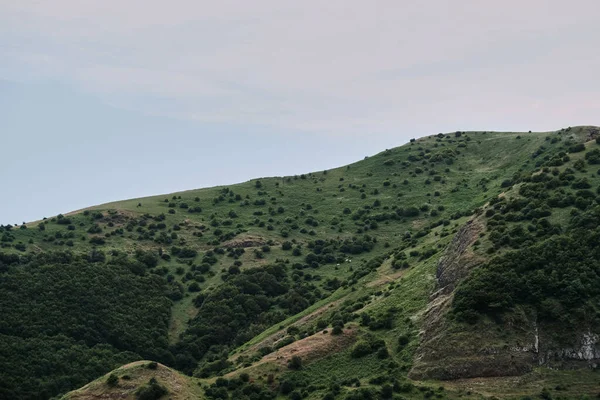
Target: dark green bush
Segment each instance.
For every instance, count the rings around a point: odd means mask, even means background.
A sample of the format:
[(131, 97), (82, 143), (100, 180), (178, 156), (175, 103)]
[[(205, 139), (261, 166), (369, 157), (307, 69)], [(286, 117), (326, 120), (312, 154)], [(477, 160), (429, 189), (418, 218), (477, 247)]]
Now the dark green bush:
[(114, 387), (118, 385), (119, 379), (114, 373), (111, 373), (107, 379), (106, 382), (109, 387)]
[(296, 356), (292, 356), (287, 365), (289, 369), (298, 370), (302, 368), (302, 361), (301, 357), (294, 355)]
[(168, 390), (162, 385), (154, 378), (151, 378), (147, 384), (140, 387), (135, 393), (135, 397), (139, 400), (157, 400), (168, 393)]
[(585, 150), (585, 146), (583, 143), (579, 143), (569, 147), (569, 151), (570, 153), (574, 153), (581, 152)]

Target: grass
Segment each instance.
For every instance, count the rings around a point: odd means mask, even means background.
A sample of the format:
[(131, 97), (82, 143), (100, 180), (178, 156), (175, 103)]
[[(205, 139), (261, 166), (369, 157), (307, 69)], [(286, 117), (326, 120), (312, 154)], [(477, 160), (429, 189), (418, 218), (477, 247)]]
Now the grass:
[[(489, 200), (504, 192), (509, 196), (516, 196), (516, 189), (507, 192), (502, 183), (519, 173), (531, 173), (537, 170), (532, 154), (544, 146), (547, 152), (556, 152), (561, 143), (553, 144), (548, 139), (556, 133), (461, 132), (460, 138), (453, 134), (421, 138), (412, 143), (380, 153), (344, 167), (295, 176), (262, 178), (239, 184), (115, 202), (97, 206), (68, 215), (70, 224), (60, 224), (57, 217), (24, 225), (26, 229), (16, 227), (2, 235), (2, 251), (19, 253), (58, 250), (120, 252), (132, 254), (137, 250), (171, 254), (170, 260), (160, 259), (157, 266), (150, 271), (167, 277), (184, 288), (183, 298), (173, 302), (168, 342), (175, 344), (197, 311), (192, 302), (196, 294), (189, 291), (191, 282), (198, 282), (203, 294), (223, 283), (222, 276), (235, 261), (241, 262), (241, 269), (257, 268), (280, 259), (291, 265), (304, 263), (310, 241), (318, 240), (340, 240), (367, 235), (375, 238), (377, 244), (370, 252), (345, 256), (342, 263), (321, 264), (318, 268), (304, 270), (314, 276), (313, 283), (323, 288), (323, 298), (305, 310), (267, 329), (230, 353), (231, 358), (242, 353), (314, 312), (342, 300), (352, 302), (365, 295), (371, 299), (359, 312), (377, 313), (382, 310), (395, 309), (393, 329), (374, 333), (385, 340), (394, 360), (403, 368), (409, 368), (419, 342), (418, 335), (430, 295), (434, 289), (437, 261), (454, 234), (470, 217), (455, 214), (483, 207)], [(333, 375), (340, 378), (355, 376), (365, 382), (381, 370), (381, 362), (372, 358), (350, 359), (346, 350), (311, 363), (302, 373), (319, 385), (326, 385)], [(328, 279), (348, 280), (354, 272), (379, 255), (384, 259), (383, 263), (355, 284), (330, 291), (324, 287)], [(380, 221), (374, 225), (354, 216), (360, 210), (367, 210), (367, 215), (380, 215), (411, 207), (421, 208), (420, 215)], [(408, 256), (410, 268), (398, 271), (391, 268), (393, 250), (422, 252), (430, 247), (436, 250), (434, 255), (424, 260), (417, 256)], [(201, 274), (191, 270), (201, 264), (206, 253), (234, 246), (243, 246), (244, 252), (235, 258), (218, 254), (209, 271)], [(199, 252), (195, 258), (178, 258), (172, 251), (173, 246), (191, 248)], [(588, 177), (596, 188), (600, 183), (600, 176), (589, 168), (579, 175)], [(587, 133), (586, 128), (573, 128), (568, 134), (580, 141)], [(297, 256), (280, 247), (286, 240), (302, 250)], [(397, 337), (408, 333), (411, 341), (402, 349), (397, 349)], [(569, 217), (566, 210), (552, 215), (553, 222), (565, 222)], [(490, 245), (483, 237), (477, 251), (483, 256)], [(448, 222), (420, 234), (431, 222), (443, 220)], [(415, 238), (415, 242), (402, 249), (406, 235)], [(103, 239), (105, 244), (95, 244), (89, 241), (94, 237)], [(584, 155), (578, 152), (572, 156), (571, 164)], [(96, 225), (102, 230), (97, 233), (88, 233)], [(163, 223), (164, 227), (150, 229), (150, 225)], [(189, 213), (193, 207), (201, 207), (201, 211)], [(269, 246), (270, 252), (263, 251), (263, 246)], [(222, 234), (233, 233), (224, 240)]]
[(528, 396), (538, 398), (544, 389), (549, 393), (551, 398), (576, 399), (586, 399), (595, 398), (600, 392), (600, 376), (597, 371), (590, 370), (562, 371), (543, 368), (537, 368), (532, 372), (524, 376), (514, 377), (482, 378), (478, 378), (447, 382), (446, 386), (451, 390), (464, 393), (469, 391), (487, 397), (499, 397), (507, 399), (520, 399)]
[(346, 379), (358, 378), (362, 384), (367, 384), (369, 379), (385, 371), (385, 362), (379, 359), (373, 354), (358, 358), (352, 358), (350, 355), (350, 348), (325, 358), (306, 367), (303, 372), (310, 382), (315, 385), (329, 386), (330, 383)]
[[(151, 378), (155, 379), (168, 390), (168, 398), (174, 400), (193, 400), (205, 398), (203, 392), (200, 388), (195, 378), (191, 378), (161, 364), (157, 364), (156, 368), (152, 369), (148, 367), (151, 363), (150, 361), (138, 361), (118, 368), (90, 383), (80, 389), (70, 392), (61, 398), (64, 400), (89, 400), (103, 398), (131, 400), (136, 399), (135, 393), (142, 386), (148, 383)], [(107, 382), (109, 375), (114, 375), (118, 377), (118, 383), (114, 386), (110, 386)]]

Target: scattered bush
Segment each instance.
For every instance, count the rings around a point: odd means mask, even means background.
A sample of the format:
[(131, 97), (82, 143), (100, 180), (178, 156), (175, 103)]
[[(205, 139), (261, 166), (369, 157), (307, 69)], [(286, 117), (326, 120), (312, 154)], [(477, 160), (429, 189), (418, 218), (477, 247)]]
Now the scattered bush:
[(109, 387), (114, 387), (118, 385), (119, 379), (114, 373), (111, 373), (107, 379), (106, 382)]
[(302, 368), (302, 361), (301, 357), (297, 356), (291, 356), (293, 357), (289, 360), (287, 365), (289, 369), (298, 370)]
[(159, 384), (155, 378), (151, 378), (147, 384), (140, 387), (135, 393), (136, 399), (141, 400), (157, 400), (168, 393), (168, 391), (163, 385)]

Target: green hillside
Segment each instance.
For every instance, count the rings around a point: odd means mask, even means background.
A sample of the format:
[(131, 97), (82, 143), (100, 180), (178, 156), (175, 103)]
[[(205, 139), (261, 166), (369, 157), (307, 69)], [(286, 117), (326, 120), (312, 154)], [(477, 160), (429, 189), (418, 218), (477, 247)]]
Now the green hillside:
[(252, 399), (342, 399), (523, 397), (576, 398), (600, 394), (600, 377), (595, 370), (600, 357), (600, 169), (599, 128), (581, 127), (541, 133), (458, 132), (421, 138), (344, 167), (295, 176), (262, 178), (239, 184), (110, 203), (18, 226), (0, 226), (0, 398), (45, 399), (67, 393), (125, 364), (145, 359), (157, 361), (165, 377), (144, 373), (137, 378), (122, 380), (123, 370), (115, 370), (117, 381), (107, 382), (110, 373), (66, 398), (145, 398), (167, 392), (163, 398)]

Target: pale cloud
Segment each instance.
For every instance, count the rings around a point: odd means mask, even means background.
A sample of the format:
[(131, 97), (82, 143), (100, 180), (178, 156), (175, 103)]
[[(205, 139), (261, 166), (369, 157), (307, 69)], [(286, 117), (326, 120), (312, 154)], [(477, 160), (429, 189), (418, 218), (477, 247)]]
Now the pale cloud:
[(600, 111), (595, 95), (599, 90), (600, 56), (596, 48), (600, 30), (600, 4), (596, 1), (573, 1), (541, 0), (492, 2), (482, 1), (288, 1), (85, 1), (65, 0), (43, 1), (23, 0), (12, 2), (6, 1), (0, 4), (0, 59), (7, 60), (0, 69), (3, 78), (32, 80), (50, 77), (74, 84), (117, 106), (198, 121), (246, 123), (341, 134), (392, 134), (402, 128), (420, 126), (433, 129), (474, 128), (493, 129), (528, 124), (530, 129), (549, 129), (576, 123), (588, 123)]

